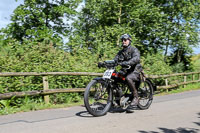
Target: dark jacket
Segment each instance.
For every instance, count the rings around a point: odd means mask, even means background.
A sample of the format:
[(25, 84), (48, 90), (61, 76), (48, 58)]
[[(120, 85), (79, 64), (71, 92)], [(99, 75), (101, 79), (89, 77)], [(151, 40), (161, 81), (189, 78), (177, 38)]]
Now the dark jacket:
[(122, 63), (122, 62), (126, 64), (131, 66), (131, 70), (130, 68), (129, 72), (135, 71), (140, 73), (142, 71), (142, 67), (140, 63), (140, 53), (138, 49), (129, 45), (129, 46), (124, 48), (118, 52), (118, 53), (115, 57), (115, 59), (114, 57), (115, 62)]

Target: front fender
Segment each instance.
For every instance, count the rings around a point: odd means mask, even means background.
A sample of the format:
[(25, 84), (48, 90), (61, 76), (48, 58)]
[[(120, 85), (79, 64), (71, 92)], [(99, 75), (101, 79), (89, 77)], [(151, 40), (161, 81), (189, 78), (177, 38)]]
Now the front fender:
[(103, 81), (101, 80), (105, 81), (105, 78), (99, 77), (97, 77), (92, 80), (101, 81), (99, 80)]

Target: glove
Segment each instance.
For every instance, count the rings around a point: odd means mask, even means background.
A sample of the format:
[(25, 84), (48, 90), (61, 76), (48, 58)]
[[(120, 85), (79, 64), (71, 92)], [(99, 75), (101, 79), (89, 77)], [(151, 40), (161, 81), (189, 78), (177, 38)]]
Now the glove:
[(99, 68), (104, 66), (105, 63), (101, 62), (99, 62), (98, 65)]

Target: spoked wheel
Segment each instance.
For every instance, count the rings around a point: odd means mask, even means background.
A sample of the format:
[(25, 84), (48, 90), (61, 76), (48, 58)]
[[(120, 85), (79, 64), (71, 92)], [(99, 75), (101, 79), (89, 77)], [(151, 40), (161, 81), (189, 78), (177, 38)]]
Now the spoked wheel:
[(139, 100), (138, 107), (141, 109), (148, 109), (151, 104), (153, 100), (153, 87), (150, 81), (148, 80), (144, 80), (146, 81), (141, 82), (139, 87), (138, 90)]
[(88, 85), (86, 88), (84, 95), (84, 103), (87, 110), (91, 115), (96, 116), (102, 116), (106, 114), (109, 110), (111, 106), (112, 98), (112, 92), (108, 87), (108, 86), (106, 82), (102, 80), (92, 80)]

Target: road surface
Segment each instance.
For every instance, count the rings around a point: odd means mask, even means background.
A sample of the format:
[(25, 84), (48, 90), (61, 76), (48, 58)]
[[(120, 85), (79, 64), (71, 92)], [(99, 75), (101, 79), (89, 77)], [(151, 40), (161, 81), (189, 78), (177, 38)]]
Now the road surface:
[(185, 133), (200, 133), (200, 90), (199, 90), (163, 96), (156, 96), (151, 106), (148, 110), (135, 110), (134, 113), (118, 112), (110, 112), (106, 115), (102, 117), (93, 117), (89, 115), (83, 106), (79, 106), (67, 108), (36, 111), (31, 112), (19, 113), (10, 115), (0, 116), (0, 133), (132, 133)]

